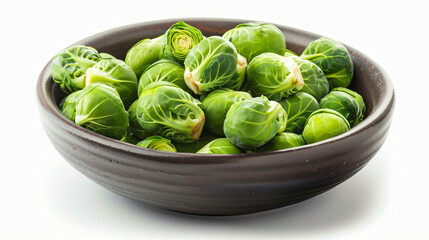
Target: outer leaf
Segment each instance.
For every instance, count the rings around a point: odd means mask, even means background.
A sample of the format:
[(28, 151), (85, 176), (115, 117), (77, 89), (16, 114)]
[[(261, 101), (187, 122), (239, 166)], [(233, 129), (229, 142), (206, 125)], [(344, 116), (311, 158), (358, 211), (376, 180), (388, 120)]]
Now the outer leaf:
[(313, 96), (319, 101), (323, 97), (329, 93), (329, 83), (323, 72), (317, 65), (312, 62), (307, 60), (303, 60), (296, 56), (294, 58), (293, 56), (288, 58), (292, 59), (299, 66), (304, 82), (304, 86), (300, 89), (296, 91), (301, 92), (305, 92)]
[(287, 57), (294, 56), (298, 56), (296, 53), (288, 49), (287, 50), (286, 48), (285, 53), (283, 56)]
[(151, 136), (139, 142), (135, 145), (142, 147), (156, 150), (161, 151), (173, 152), (177, 152), (176, 148), (175, 147), (171, 142), (169, 139), (164, 138), (160, 136)]
[(313, 62), (321, 68), (328, 80), (331, 89), (337, 87), (347, 87), (350, 83), (352, 79), (353, 75), (353, 63), (351, 59), (350, 55), (346, 48), (339, 42), (327, 37), (322, 37), (310, 43), (303, 52), (300, 57), (305, 60), (308, 60)]
[(271, 100), (278, 101), (295, 93), (304, 86), (302, 75), (297, 64), (292, 60), (274, 53), (262, 53), (256, 57), (249, 63), (247, 71), (247, 83), (250, 90), (254, 96), (258, 96), (262, 95), (266, 96)]
[(234, 145), (246, 150), (250, 150), (262, 146), (274, 137), (276, 133), (283, 132), (286, 126), (287, 121), (287, 117), (286, 113), (279, 103), (273, 101), (269, 101), (265, 96), (247, 99), (233, 104), (227, 114), (224, 124), (224, 132), (229, 141), (234, 144)]
[(116, 59), (117, 58), (112, 55), (108, 53), (102, 52), (103, 53), (99, 53), (99, 57), (100, 55), (101, 59), (108, 60), (112, 59)]
[(321, 108), (328, 108), (336, 111), (343, 115), (349, 122), (351, 126), (355, 126), (359, 122), (362, 117), (362, 110), (356, 100), (348, 94), (344, 92), (340, 91), (332, 91), (322, 99), (321, 98), (320, 105)]
[(128, 126), (128, 117), (123, 104), (117, 91), (112, 87), (102, 84), (95, 83), (86, 86), (81, 93), (76, 108), (76, 112), (75, 123), (97, 133), (120, 140), (125, 136)]
[(216, 36), (211, 36), (203, 40), (191, 50), (184, 62), (185, 66), (185, 82), (190, 89), (196, 94), (200, 95), (218, 88), (228, 83), (235, 73), (237, 68), (237, 53), (235, 47), (228, 41), (223, 38)]
[(223, 37), (233, 43), (237, 49), (238, 53), (245, 57), (249, 62), (255, 57), (260, 54), (267, 52), (272, 52), (280, 55), (284, 55), (286, 47), (286, 43), (285, 38), (283, 34), (277, 27), (273, 25), (268, 23), (258, 22), (250, 22), (237, 25), (235, 28), (228, 31), (223, 35)]
[(146, 69), (140, 78), (138, 86), (138, 95), (140, 95), (143, 90), (143, 88), (151, 83), (158, 81), (163, 81), (170, 82), (175, 84), (184, 90), (191, 93), (192, 92), (186, 85), (184, 78), (184, 67), (175, 62), (166, 59), (162, 59), (154, 63)]
[(158, 135), (175, 141), (184, 143), (198, 140), (204, 125), (205, 116), (203, 110), (197, 105), (201, 103), (176, 85), (169, 82), (159, 81), (150, 84), (143, 90), (139, 98), (136, 109), (137, 116), (140, 126), (146, 131), (154, 135)]
[(246, 75), (247, 67), (248, 66), (247, 61), (244, 57), (239, 54), (237, 54), (237, 69), (235, 73), (228, 83), (222, 86), (224, 88), (232, 89), (237, 91), (241, 89), (244, 84), (246, 79)]
[(130, 131), (138, 138), (141, 140), (142, 140), (150, 136), (152, 135), (150, 134), (143, 129), (140, 125), (136, 114), (136, 108), (138, 103), (138, 99), (131, 104), (131, 105), (128, 110), (129, 124)]
[(197, 153), (208, 154), (238, 154), (242, 153), (242, 150), (238, 148), (234, 145), (226, 138), (219, 138), (212, 141), (199, 150)]
[(162, 39), (163, 35), (159, 36), (159, 37), (152, 39), (147, 38), (142, 40), (137, 43), (131, 48), (127, 52), (125, 59), (126, 64), (130, 66), (133, 70), (138, 78), (144, 71), (149, 66), (160, 59), (162, 43)]
[(205, 96), (202, 102), (202, 108), (206, 115), (205, 128), (212, 133), (220, 136), (224, 136), (224, 128), (223, 128), (226, 115), (231, 106), (235, 103), (251, 98), (251, 95), (245, 92), (235, 91), (228, 89), (219, 89), (212, 92)]
[(308, 144), (317, 142), (331, 138), (341, 134), (350, 130), (350, 126), (348, 121), (344, 117), (344, 116), (334, 110), (328, 109), (319, 109), (314, 112), (310, 115), (308, 119), (302, 135), (304, 139)]
[(303, 130), (308, 117), (312, 114), (311, 113), (319, 109), (320, 107), (318, 101), (314, 97), (309, 94), (302, 92), (287, 98), (279, 102), (286, 112), (288, 117), (288, 120), (285, 132), (291, 132), (300, 134)]
[(60, 84), (61, 89), (66, 93), (70, 93), (79, 90), (83, 89), (85, 86), (85, 74), (87, 69), (92, 66), (96, 64), (101, 58), (98, 53), (96, 49), (88, 46), (77, 45), (68, 48), (62, 51), (55, 56), (52, 61), (51, 70), (51, 74), (53, 79), (56, 83)]
[(118, 92), (125, 106), (130, 106), (132, 102), (137, 99), (137, 78), (135, 74), (131, 68), (123, 61), (118, 59), (103, 59), (93, 66), (87, 69), (86, 74), (86, 85), (94, 83), (101, 83), (115, 88)]
[(351, 96), (359, 105), (362, 111), (362, 113), (357, 123), (361, 121), (362, 121), (365, 116), (366, 112), (366, 106), (363, 98), (360, 94), (355, 91), (345, 88), (341, 87), (337, 87), (337, 88), (332, 89), (332, 91), (339, 91), (344, 92)]
[(76, 111), (76, 106), (79, 99), (81, 90), (74, 92), (69, 95), (65, 98), (64, 98), (60, 104), (60, 107), (63, 114), (69, 119), (74, 122), (75, 121)]
[(274, 151), (302, 146), (306, 144), (302, 136), (294, 133), (288, 132), (283, 132), (278, 134), (273, 138), (273, 139), (266, 144), (262, 146), (259, 148), (255, 149), (255, 152), (259, 152)]

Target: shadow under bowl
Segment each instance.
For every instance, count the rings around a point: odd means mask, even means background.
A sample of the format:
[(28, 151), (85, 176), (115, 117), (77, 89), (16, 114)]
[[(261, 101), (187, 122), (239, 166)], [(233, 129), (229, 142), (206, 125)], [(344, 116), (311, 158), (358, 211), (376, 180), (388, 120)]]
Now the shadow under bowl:
[[(109, 190), (129, 198), (154, 206), (178, 212), (207, 215), (232, 215), (252, 213), (282, 207), (308, 199), (328, 190), (346, 180), (362, 169), (377, 152), (385, 141), (392, 117), (394, 105), (394, 92), (392, 83), (380, 67), (370, 59), (357, 50), (347, 46), (355, 67), (354, 77), (350, 88), (358, 92), (363, 96), (368, 108), (366, 119), (346, 133), (324, 141), (295, 148), (272, 152), (231, 155), (208, 155), (185, 153), (173, 153), (150, 150), (119, 141), (97, 134), (78, 126), (63, 116), (57, 104), (66, 96), (50, 76), (50, 62), (42, 71), (37, 82), (37, 93), (40, 116), (44, 128), (53, 145), (70, 164), (86, 176)], [(94, 47), (100, 52), (107, 52), (121, 59), (125, 59), (126, 51), (143, 38), (152, 38), (161, 35), (173, 24), (180, 20), (172, 19), (127, 25), (97, 34), (75, 43)], [(205, 36), (221, 35), (226, 31), (248, 20), (214, 19), (184, 19), (187, 23), (200, 29)], [(276, 25), (285, 35), (287, 48), (297, 53), (301, 53), (308, 43), (320, 37), (319, 35), (289, 27)]]

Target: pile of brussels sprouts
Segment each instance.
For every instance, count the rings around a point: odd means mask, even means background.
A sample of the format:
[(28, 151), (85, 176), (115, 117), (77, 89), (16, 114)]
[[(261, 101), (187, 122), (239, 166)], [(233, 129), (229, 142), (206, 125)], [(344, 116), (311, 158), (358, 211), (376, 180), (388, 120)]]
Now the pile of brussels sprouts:
[(143, 147), (163, 151), (214, 154), (237, 154), (247, 152), (264, 152), (296, 147), (321, 141), (345, 132), (363, 120), (366, 109), (363, 99), (357, 92), (347, 89), (353, 77), (353, 64), (347, 49), (339, 42), (324, 36), (310, 43), (300, 56), (287, 49), (284, 35), (276, 26), (267, 23), (255, 22), (240, 24), (226, 32), (223, 36), (205, 36), (196, 28), (181, 21), (171, 26), (163, 35), (152, 39), (146, 38), (138, 42), (128, 51), (123, 61), (107, 53), (100, 53), (92, 47), (80, 45), (69, 47), (58, 54), (52, 61), (51, 74), (53, 79), (67, 95), (59, 106), (66, 117), (77, 124), (102, 135)]

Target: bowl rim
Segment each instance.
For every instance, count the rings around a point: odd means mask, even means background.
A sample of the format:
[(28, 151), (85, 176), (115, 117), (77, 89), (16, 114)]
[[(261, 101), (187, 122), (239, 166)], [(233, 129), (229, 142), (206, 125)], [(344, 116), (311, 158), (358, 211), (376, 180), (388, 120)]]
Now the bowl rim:
[[(373, 66), (373, 70), (379, 74), (379, 78), (383, 80), (385, 86), (384, 93), (380, 98), (379, 104), (375, 105), (371, 111), (364, 120), (346, 132), (334, 137), (318, 142), (297, 147), (273, 151), (253, 153), (229, 154), (206, 154), (175, 152), (164, 152), (140, 147), (130, 143), (124, 142), (98, 134), (76, 124), (64, 116), (52, 97), (52, 88), (47, 89), (54, 84), (51, 79), (50, 72), (50, 68), (53, 56), (44, 67), (39, 75), (36, 87), (37, 98), (39, 102), (39, 106), (43, 108), (59, 122), (67, 131), (76, 133), (79, 137), (106, 147), (110, 148), (115, 151), (128, 152), (141, 156), (148, 155), (160, 157), (157, 161), (200, 164), (230, 162), (233, 155), (234, 162), (246, 159), (264, 157), (272, 155), (285, 154), (289, 152), (299, 152), (311, 149), (317, 150), (317, 149), (342, 140), (350, 138), (364, 131), (370, 131), (375, 124), (383, 120), (392, 108), (394, 101), (394, 88), (393, 83), (385, 71), (375, 62), (370, 58), (358, 50), (343, 43), (350, 52), (353, 60), (354, 55), (364, 60), (369, 64)], [(173, 23), (179, 21), (205, 21), (209, 22), (218, 21), (234, 23), (237, 24), (256, 20), (251, 20), (220, 18), (171, 18), (135, 23), (121, 26), (97, 33), (72, 44), (71, 46), (92, 41), (99, 38), (122, 31), (128, 30), (153, 24), (160, 24)], [(271, 23), (282, 30), (292, 30), (316, 38), (322, 36), (318, 34), (276, 23)], [(199, 161), (192, 161), (194, 157), (198, 157)]]

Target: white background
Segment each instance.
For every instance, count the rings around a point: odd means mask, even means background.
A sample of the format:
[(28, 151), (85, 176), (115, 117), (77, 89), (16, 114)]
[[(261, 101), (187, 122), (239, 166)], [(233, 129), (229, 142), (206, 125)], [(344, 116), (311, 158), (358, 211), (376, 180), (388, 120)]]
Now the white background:
[[(201, 1), (124, 1), (16, 1), (0, 2), (0, 76), (1, 120), (0, 209), (0, 239), (150, 239), (278, 239), (429, 239), (429, 215), (429, 153), (429, 106), (429, 47), (429, 1), (284, 1), (248, 1), (218, 0), (205, 3)], [(394, 82), (397, 100), (393, 122), (387, 140), (378, 153), (364, 169), (343, 184), (317, 197), (293, 206), (263, 213), (234, 217), (205, 217), (174, 213), (146, 206), (124, 198), (108, 191), (88, 179), (66, 163), (50, 143), (41, 126), (36, 103), (35, 88), (37, 78), (44, 65), (60, 50), (87, 36), (127, 24), (160, 19), (187, 17), (211, 17), (259, 20), (302, 29), (334, 38), (362, 51), (382, 66)]]

